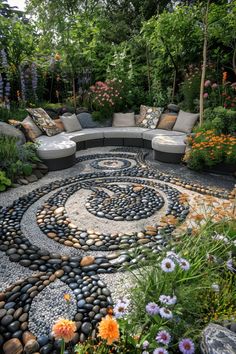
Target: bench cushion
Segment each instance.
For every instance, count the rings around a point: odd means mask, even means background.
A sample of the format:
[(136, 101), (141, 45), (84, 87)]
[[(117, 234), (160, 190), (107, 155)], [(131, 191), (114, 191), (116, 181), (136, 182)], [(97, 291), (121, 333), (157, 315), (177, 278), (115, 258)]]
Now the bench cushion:
[(103, 128), (104, 136), (106, 138), (142, 138), (144, 132), (148, 130), (146, 128), (132, 127), (127, 127), (123, 128), (119, 127), (120, 128), (111, 127), (107, 127), (109, 128)]
[(153, 130), (148, 130), (144, 132), (143, 133), (143, 139), (148, 140), (152, 140), (154, 137), (162, 135), (163, 136), (185, 136), (187, 135), (181, 132), (174, 131), (170, 131), (162, 129), (151, 129)]
[(186, 145), (184, 141), (185, 141), (185, 135), (183, 136), (168, 136), (160, 135), (152, 139), (152, 147), (154, 150), (168, 153), (183, 154), (185, 153)]
[(63, 137), (64, 132), (59, 134), (51, 137), (44, 135), (42, 135), (35, 140), (40, 144), (37, 150), (39, 157), (44, 160), (51, 159), (55, 159), (65, 157), (72, 155), (76, 152), (76, 142), (72, 141), (64, 136)]
[(104, 128), (90, 128), (86, 129), (83, 129), (79, 131), (68, 133), (63, 133), (65, 138), (73, 140), (75, 142), (79, 142), (96, 139), (103, 139), (103, 132)]

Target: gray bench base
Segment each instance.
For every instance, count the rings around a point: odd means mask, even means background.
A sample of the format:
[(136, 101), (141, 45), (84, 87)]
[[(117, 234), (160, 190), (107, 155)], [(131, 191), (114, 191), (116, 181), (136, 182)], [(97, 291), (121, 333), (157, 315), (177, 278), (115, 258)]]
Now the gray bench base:
[(76, 160), (76, 157), (74, 153), (73, 155), (72, 155), (65, 157), (53, 159), (50, 159), (42, 160), (44, 164), (48, 167), (49, 171), (53, 171), (65, 169), (71, 167), (75, 164)]
[(163, 152), (154, 150), (153, 152), (153, 156), (155, 160), (162, 162), (171, 163), (179, 164), (181, 162), (184, 155), (185, 154), (173, 153)]

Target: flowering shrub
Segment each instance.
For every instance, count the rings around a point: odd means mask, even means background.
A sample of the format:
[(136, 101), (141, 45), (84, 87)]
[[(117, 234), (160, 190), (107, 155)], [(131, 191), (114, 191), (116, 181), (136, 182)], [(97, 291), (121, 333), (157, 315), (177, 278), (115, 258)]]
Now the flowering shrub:
[(94, 110), (93, 117), (97, 120), (104, 120), (108, 119), (112, 117), (113, 112), (120, 110), (122, 103), (123, 99), (122, 90), (124, 86), (121, 80), (117, 80), (113, 79), (114, 80), (108, 80), (104, 82), (98, 81), (94, 85), (90, 87), (90, 96), (92, 109)]
[(236, 137), (229, 135), (221, 134), (217, 136), (213, 130), (209, 130), (205, 132), (199, 132), (195, 134), (195, 136), (188, 138), (188, 142), (191, 147), (191, 150), (187, 151), (184, 159), (187, 163), (188, 167), (192, 169), (199, 170), (205, 167), (210, 167), (222, 162), (227, 163), (236, 163)]
[(231, 109), (227, 109), (221, 106), (217, 106), (219, 107), (210, 108), (206, 108), (204, 111), (204, 123), (201, 129), (202, 131), (206, 127), (210, 127), (210, 129), (215, 129), (218, 134), (222, 133), (227, 134), (235, 134), (236, 130), (236, 111)]
[(204, 97), (205, 101), (205, 106), (207, 107), (211, 107), (222, 106), (225, 108), (229, 109), (236, 110), (236, 82), (231, 83), (230, 81), (227, 81), (228, 76), (228, 72), (223, 72), (222, 77), (222, 84), (218, 84), (214, 81), (207, 79), (204, 84), (205, 90), (203, 97)]

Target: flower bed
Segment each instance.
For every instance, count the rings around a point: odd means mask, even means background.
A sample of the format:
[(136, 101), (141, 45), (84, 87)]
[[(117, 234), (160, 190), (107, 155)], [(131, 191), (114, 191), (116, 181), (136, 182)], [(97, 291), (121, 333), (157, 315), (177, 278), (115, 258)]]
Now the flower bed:
[(184, 159), (187, 163), (188, 167), (195, 170), (199, 170), (203, 169), (207, 167), (212, 167), (217, 165), (221, 163), (232, 165), (236, 164), (236, 137), (229, 135), (224, 134), (216, 135), (213, 130), (209, 130), (196, 133), (195, 136), (188, 138), (188, 142), (192, 150), (188, 150), (186, 154)]

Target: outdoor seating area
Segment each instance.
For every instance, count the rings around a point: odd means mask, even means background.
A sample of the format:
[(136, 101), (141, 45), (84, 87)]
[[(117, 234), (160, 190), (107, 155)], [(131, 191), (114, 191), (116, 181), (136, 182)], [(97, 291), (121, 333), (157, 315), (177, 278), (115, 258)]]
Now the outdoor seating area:
[(0, 354), (236, 354), (236, 122), (235, 1), (104, 1), (90, 1), (0, 0), (1, 39), (0, 48)]

